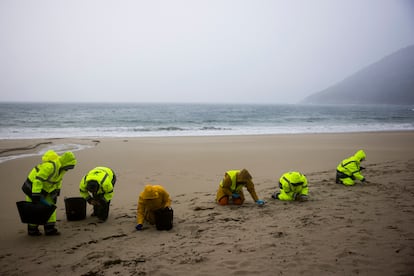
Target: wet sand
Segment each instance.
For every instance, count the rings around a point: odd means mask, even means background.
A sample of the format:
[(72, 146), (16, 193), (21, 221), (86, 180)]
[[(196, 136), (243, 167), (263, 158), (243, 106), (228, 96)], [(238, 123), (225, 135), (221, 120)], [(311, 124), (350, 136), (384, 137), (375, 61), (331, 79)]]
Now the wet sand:
[[(21, 186), (31, 168), (41, 161), (41, 156), (30, 156), (0, 163), (3, 191), (0, 196), (2, 234), (0, 238), (0, 275), (42, 274), (79, 275), (212, 275), (220, 274), (233, 275), (412, 275), (414, 271), (414, 165), (414, 132), (382, 132), (374, 133), (194, 137), (71, 139), (0, 140), (0, 156), (35, 153), (45, 147), (67, 144), (83, 144), (91, 147), (75, 152), (78, 162), (76, 168), (65, 176), (61, 195), (58, 201), (58, 227), (62, 235), (55, 237), (29, 237), (26, 233), (26, 225), (20, 222), (15, 203), (24, 199)], [(83, 175), (95, 166), (109, 166), (115, 171), (118, 179), (108, 221), (99, 224), (88, 206), (88, 217), (81, 221), (66, 221), (63, 197), (79, 196), (79, 183)], [(163, 185), (171, 195), (175, 214), (173, 230), (166, 232), (159, 231), (147, 224), (141, 233), (134, 230), (138, 194), (147, 183)], [(246, 168), (251, 172), (259, 197), (267, 202), (264, 207), (257, 207), (246, 191), (246, 203), (241, 206), (219, 206), (214, 202), (216, 190), (225, 170)], [(281, 174), (293, 170), (300, 171), (308, 177), (310, 201), (303, 203), (275, 201), (269, 196), (275, 191)], [(341, 160), (355, 153), (359, 149), (364, 149), (368, 159), (362, 164), (367, 168), (363, 173), (369, 182), (349, 187), (335, 184), (335, 168)]]

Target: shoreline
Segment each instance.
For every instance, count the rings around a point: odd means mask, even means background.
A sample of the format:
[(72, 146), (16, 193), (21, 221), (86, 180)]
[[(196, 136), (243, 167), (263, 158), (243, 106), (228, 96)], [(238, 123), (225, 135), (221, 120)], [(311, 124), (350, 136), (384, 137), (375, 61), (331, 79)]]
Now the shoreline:
[[(307, 133), (291, 133), (269, 134), (243, 134), (235, 135), (231, 134), (227, 135), (198, 135), (180, 136), (176, 135), (172, 136), (145, 136), (105, 137), (101, 136), (68, 137), (34, 138), (14, 138), (0, 139), (0, 159), (0, 163), (8, 161), (8, 159), (3, 162), (1, 158), (8, 157), (16, 157), (9, 160), (18, 158), (28, 152), (34, 154), (28, 156), (41, 155), (42, 149), (49, 147), (47, 146), (55, 147), (61, 145), (81, 146), (73, 150), (77, 151), (96, 146), (103, 140), (125, 140), (168, 139), (195, 139), (199, 138), (203, 139), (208, 138), (213, 139), (218, 138), (247, 137), (298, 136), (307, 135), (311, 136), (318, 135), (347, 135), (370, 134), (404, 133), (414, 133), (414, 130), (380, 130), (378, 131), (344, 132)], [(60, 151), (71, 150), (70, 148), (66, 149), (57, 149)], [(12, 154), (13, 152), (17, 152), (17, 154)]]

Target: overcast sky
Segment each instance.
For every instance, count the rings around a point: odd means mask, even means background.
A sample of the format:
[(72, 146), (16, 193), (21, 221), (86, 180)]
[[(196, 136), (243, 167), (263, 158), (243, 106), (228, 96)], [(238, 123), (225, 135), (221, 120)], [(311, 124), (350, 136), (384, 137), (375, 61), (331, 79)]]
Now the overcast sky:
[(389, 54), (414, 43), (414, 0), (302, 0), (271, 1), (261, 0), (204, 0), (127, 1), (87, 0), (0, 0), (0, 101), (28, 101), (159, 102), (192, 102), (295, 103), (306, 96), (324, 89)]

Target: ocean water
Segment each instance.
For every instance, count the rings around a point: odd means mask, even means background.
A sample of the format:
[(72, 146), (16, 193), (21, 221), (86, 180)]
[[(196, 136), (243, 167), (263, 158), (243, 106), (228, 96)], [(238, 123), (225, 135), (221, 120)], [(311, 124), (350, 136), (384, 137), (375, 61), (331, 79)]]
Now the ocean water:
[(283, 134), (300, 133), (333, 133), (379, 131), (414, 130), (414, 106), (374, 105), (348, 105), (344, 106), (330, 105), (260, 104), (152, 104), (125, 103), (123, 104), (95, 103), (0, 103), (0, 139), (51, 138), (78, 137), (148, 137), (171, 136), (204, 136), (227, 135)]

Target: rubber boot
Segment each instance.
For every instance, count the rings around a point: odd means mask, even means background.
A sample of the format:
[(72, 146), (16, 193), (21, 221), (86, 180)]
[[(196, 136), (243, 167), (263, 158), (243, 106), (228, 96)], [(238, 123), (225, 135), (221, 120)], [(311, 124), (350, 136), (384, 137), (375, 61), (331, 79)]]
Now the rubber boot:
[(101, 223), (105, 222), (107, 220), (109, 213), (110, 200), (109, 202), (105, 202), (104, 200), (101, 200), (100, 205), (93, 207), (96, 207), (95, 211), (94, 211), (99, 221), (97, 222)]
[(279, 194), (281, 193), (277, 192), (275, 192), (270, 196), (274, 199), (279, 199)]
[(31, 236), (40, 236), (41, 234), (41, 233), (38, 228), (38, 225), (32, 225), (28, 224), (28, 235)]
[(335, 180), (336, 184), (342, 184), (342, 182), (341, 182), (339, 177), (337, 174), (336, 178), (336, 182)]
[(91, 217), (96, 217), (97, 215), (97, 206), (94, 205), (93, 207), (93, 211), (91, 215)]
[(54, 223), (52, 224), (48, 224), (44, 225), (45, 235), (47, 236), (51, 236), (60, 235), (60, 232), (55, 228), (55, 224)]

